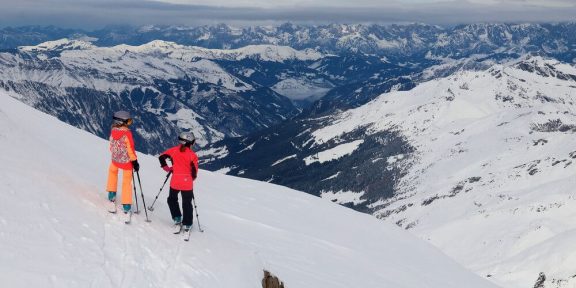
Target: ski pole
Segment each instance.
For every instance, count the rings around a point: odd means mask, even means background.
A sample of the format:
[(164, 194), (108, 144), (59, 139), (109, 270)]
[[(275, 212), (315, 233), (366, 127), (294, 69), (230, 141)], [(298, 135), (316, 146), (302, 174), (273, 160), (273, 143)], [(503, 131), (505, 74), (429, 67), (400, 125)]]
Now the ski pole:
[(146, 222), (151, 222), (151, 220), (149, 220), (146, 208), (145, 200), (144, 197), (142, 187), (140, 178), (139, 173), (137, 170), (136, 173), (138, 180), (139, 185), (141, 193), (142, 200), (146, 217)]
[(155, 203), (163, 189), (163, 188), (168, 180), (170, 176), (172, 173), (172, 171), (170, 171), (167, 175), (165, 180), (161, 187), (152, 204), (149, 208), (148, 206), (148, 210), (153, 211), (154, 211), (154, 209), (153, 207)]
[(198, 227), (200, 232), (204, 232), (202, 228), (201, 227), (199, 219), (197, 206), (195, 202), (195, 198), (192, 190), (192, 199), (194, 207), (195, 212), (196, 214), (196, 218), (198, 223)]
[(133, 185), (135, 201), (136, 207), (136, 211), (133, 213), (138, 214), (139, 214), (138, 199), (137, 195), (136, 186), (134, 175), (134, 171), (132, 169), (132, 175)]

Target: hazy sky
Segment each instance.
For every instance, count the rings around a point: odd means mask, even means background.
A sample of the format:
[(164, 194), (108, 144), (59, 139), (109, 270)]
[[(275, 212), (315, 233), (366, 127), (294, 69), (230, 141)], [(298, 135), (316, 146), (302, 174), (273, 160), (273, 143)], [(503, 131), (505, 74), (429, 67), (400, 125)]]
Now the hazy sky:
[(162, 2), (180, 4), (205, 5), (208, 3), (213, 6), (236, 7), (287, 7), (292, 6), (309, 7), (313, 6), (334, 7), (386, 7), (392, 4), (405, 5), (426, 3), (425, 4), (445, 2), (464, 2), (477, 3), (489, 5), (494, 5), (508, 3), (546, 7), (575, 7), (574, 0), (480, 0), (458, 1), (436, 0), (399, 0), (393, 1), (371, 0), (307, 0), (277, 0), (273, 1), (265, 0), (214, 0), (209, 2), (200, 0), (159, 0)]
[(386, 23), (419, 22), (444, 25), (475, 22), (543, 22), (576, 21), (576, 0), (401, 0), (389, 1), (367, 0), (215, 0), (208, 1), (196, 0), (14, 0), (0, 0), (0, 26), (47, 25), (92, 29), (110, 25), (129, 24), (133, 25), (162, 24), (190, 25), (211, 24), (224, 22), (238, 25), (271, 24), (289, 21), (299, 23), (319, 24), (328, 22), (349, 23)]

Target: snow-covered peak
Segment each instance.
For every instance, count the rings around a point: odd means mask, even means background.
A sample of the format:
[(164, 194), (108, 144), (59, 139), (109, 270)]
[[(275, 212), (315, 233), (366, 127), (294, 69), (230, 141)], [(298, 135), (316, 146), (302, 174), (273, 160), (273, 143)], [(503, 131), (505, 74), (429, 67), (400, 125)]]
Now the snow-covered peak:
[(409, 91), (397, 91), (384, 94), (366, 105), (343, 113), (331, 124), (313, 133), (315, 143), (325, 143), (359, 127), (369, 126), (370, 133), (393, 131), (401, 134), (415, 149), (414, 154), (388, 158), (385, 164), (400, 167), (405, 174), (396, 185), (397, 191), (393, 198), (370, 203), (376, 215), (410, 230), (428, 240), (471, 269), (505, 287), (531, 287), (542, 271), (548, 276), (554, 287), (569, 287), (574, 284), (573, 269), (575, 254), (566, 244), (576, 241), (573, 231), (576, 227), (572, 222), (576, 206), (573, 190), (573, 172), (576, 150), (572, 144), (576, 127), (576, 101), (575, 78), (557, 75), (572, 75), (575, 67), (558, 61), (535, 57), (498, 65), (482, 71), (459, 71), (449, 76), (424, 83)]
[[(190, 241), (186, 242), (172, 233), (171, 220), (165, 202), (159, 199), (148, 215), (153, 221), (147, 224), (142, 206), (130, 225), (124, 224), (120, 217), (106, 212), (107, 197), (102, 185), (106, 180), (109, 162), (108, 145), (106, 141), (62, 123), (55, 118), (39, 112), (2, 93), (0, 97), (0, 149), (11, 152), (1, 154), (0, 182), (5, 192), (0, 194), (0, 228), (0, 246), (4, 248), (0, 262), (3, 285), (11, 287), (42, 287), (50, 278), (50, 285), (57, 287), (192, 287), (204, 288), (225, 287), (259, 287), (264, 268), (275, 274), (289, 287), (313, 288), (386, 287), (419, 288), (491, 288), (496, 286), (462, 268), (436, 249), (396, 227), (382, 222), (370, 216), (332, 204), (310, 195), (274, 185), (217, 174), (201, 170), (195, 184), (195, 200), (200, 223), (196, 219)], [(146, 202), (149, 207), (165, 177), (155, 157), (139, 154), (140, 169), (139, 176)], [(201, 224), (205, 232), (201, 233), (195, 228)], [(29, 153), (42, 147), (42, 153)]]
[(139, 46), (130, 46), (126, 45), (122, 47), (139, 47), (137, 48), (131, 48), (133, 49), (137, 49), (139, 48), (143, 50), (169, 50), (184, 49), (185, 47), (184, 45), (180, 45), (174, 42), (167, 41), (161, 40), (154, 40), (150, 42)]
[[(338, 116), (337, 125), (318, 130), (314, 134), (318, 143), (323, 143), (343, 133), (349, 132), (357, 127), (367, 124), (373, 124), (377, 129), (386, 129), (403, 122), (405, 127), (403, 131), (407, 136), (424, 133), (433, 128), (439, 128), (438, 125), (446, 125), (465, 118), (481, 118), (493, 113), (521, 108), (529, 108), (543, 104), (540, 96), (539, 89), (555, 85), (567, 93), (571, 92), (573, 82), (562, 79), (550, 79), (546, 76), (528, 72), (518, 68), (518, 62), (514, 61), (506, 64), (495, 64), (491, 68), (481, 71), (459, 70), (447, 77), (432, 80), (421, 84), (411, 91), (397, 91), (384, 94), (368, 104), (356, 109), (345, 112)], [(556, 101), (560, 101), (566, 94), (548, 95)], [(341, 125), (348, 122), (352, 125)], [(565, 64), (567, 68), (572, 66)]]
[(312, 61), (317, 60), (323, 57), (323, 54), (312, 49), (307, 49), (300, 51), (287, 46), (263, 45), (252, 45), (233, 50), (221, 50), (222, 54), (234, 55), (237, 60), (245, 58), (250, 58), (256, 56), (260, 58), (260, 60), (268, 61), (281, 62), (289, 60)]
[(539, 56), (529, 56), (517, 61), (513, 66), (519, 69), (546, 77), (550, 77), (559, 78), (565, 80), (572, 80), (576, 81), (576, 67), (559, 61), (555, 59), (546, 58)]
[(113, 49), (143, 53), (150, 52), (160, 52), (165, 53), (171, 57), (186, 59), (202, 58), (216, 60), (220, 59), (225, 60), (240, 60), (248, 58), (256, 58), (261, 61), (282, 62), (291, 60), (312, 61), (322, 58), (323, 54), (312, 49), (307, 49), (300, 51), (287, 46), (265, 45), (252, 45), (236, 49), (227, 50), (221, 49), (209, 49), (200, 47), (179, 45), (173, 42), (158, 40), (153, 41), (139, 46), (120, 45), (113, 47)]
[(21, 46), (19, 51), (30, 52), (41, 52), (54, 51), (75, 50), (86, 50), (91, 49), (97, 47), (91, 43), (87, 41), (79, 40), (73, 40), (65, 38), (58, 40), (45, 42), (34, 46)]
[(288, 46), (266, 45), (251, 45), (241, 48), (228, 50), (222, 49), (211, 49), (199, 47), (181, 45), (174, 42), (161, 40), (154, 40), (148, 43), (137, 46), (123, 44), (112, 47), (98, 47), (87, 41), (64, 39), (46, 42), (35, 46), (25, 46), (19, 47), (20, 51), (29, 52), (60, 52), (70, 50), (91, 50), (95, 53), (107, 54), (112, 53), (118, 54), (128, 52), (144, 54), (157, 53), (161, 53), (169, 57), (189, 61), (200, 58), (214, 60), (240, 60), (248, 58), (255, 58), (262, 61), (281, 62), (293, 60), (304, 61), (315, 61), (325, 56), (323, 54), (313, 49), (297, 50)]

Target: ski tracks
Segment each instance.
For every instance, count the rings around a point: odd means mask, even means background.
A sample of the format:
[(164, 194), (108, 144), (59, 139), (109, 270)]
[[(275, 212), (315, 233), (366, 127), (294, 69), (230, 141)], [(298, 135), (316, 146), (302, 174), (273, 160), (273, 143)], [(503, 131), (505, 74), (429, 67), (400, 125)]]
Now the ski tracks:
[[(103, 225), (103, 234), (100, 247), (103, 253), (105, 273), (111, 287), (199, 287), (192, 284), (199, 281), (198, 277), (203, 278), (208, 278), (212, 280), (202, 282), (213, 283), (216, 276), (211, 274), (208, 270), (202, 268), (195, 255), (197, 244), (193, 242), (198, 231), (194, 231), (189, 242), (182, 241), (181, 235), (174, 235), (170, 230), (170, 225), (159, 220), (147, 224), (142, 215), (135, 215), (131, 224), (124, 224), (118, 216), (106, 212), (108, 218)], [(210, 287), (204, 285), (200, 287)]]

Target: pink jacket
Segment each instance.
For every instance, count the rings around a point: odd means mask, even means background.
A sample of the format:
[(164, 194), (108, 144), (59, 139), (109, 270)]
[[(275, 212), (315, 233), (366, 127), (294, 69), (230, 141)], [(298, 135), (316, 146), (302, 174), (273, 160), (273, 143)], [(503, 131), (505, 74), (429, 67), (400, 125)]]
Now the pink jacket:
[(162, 165), (166, 165), (165, 159), (169, 157), (172, 161), (172, 165), (173, 171), (170, 187), (176, 190), (186, 191), (193, 190), (193, 182), (196, 178), (198, 170), (198, 158), (194, 151), (188, 148), (185, 149), (184, 152), (180, 152), (180, 145), (171, 148), (162, 153), (159, 158)]

